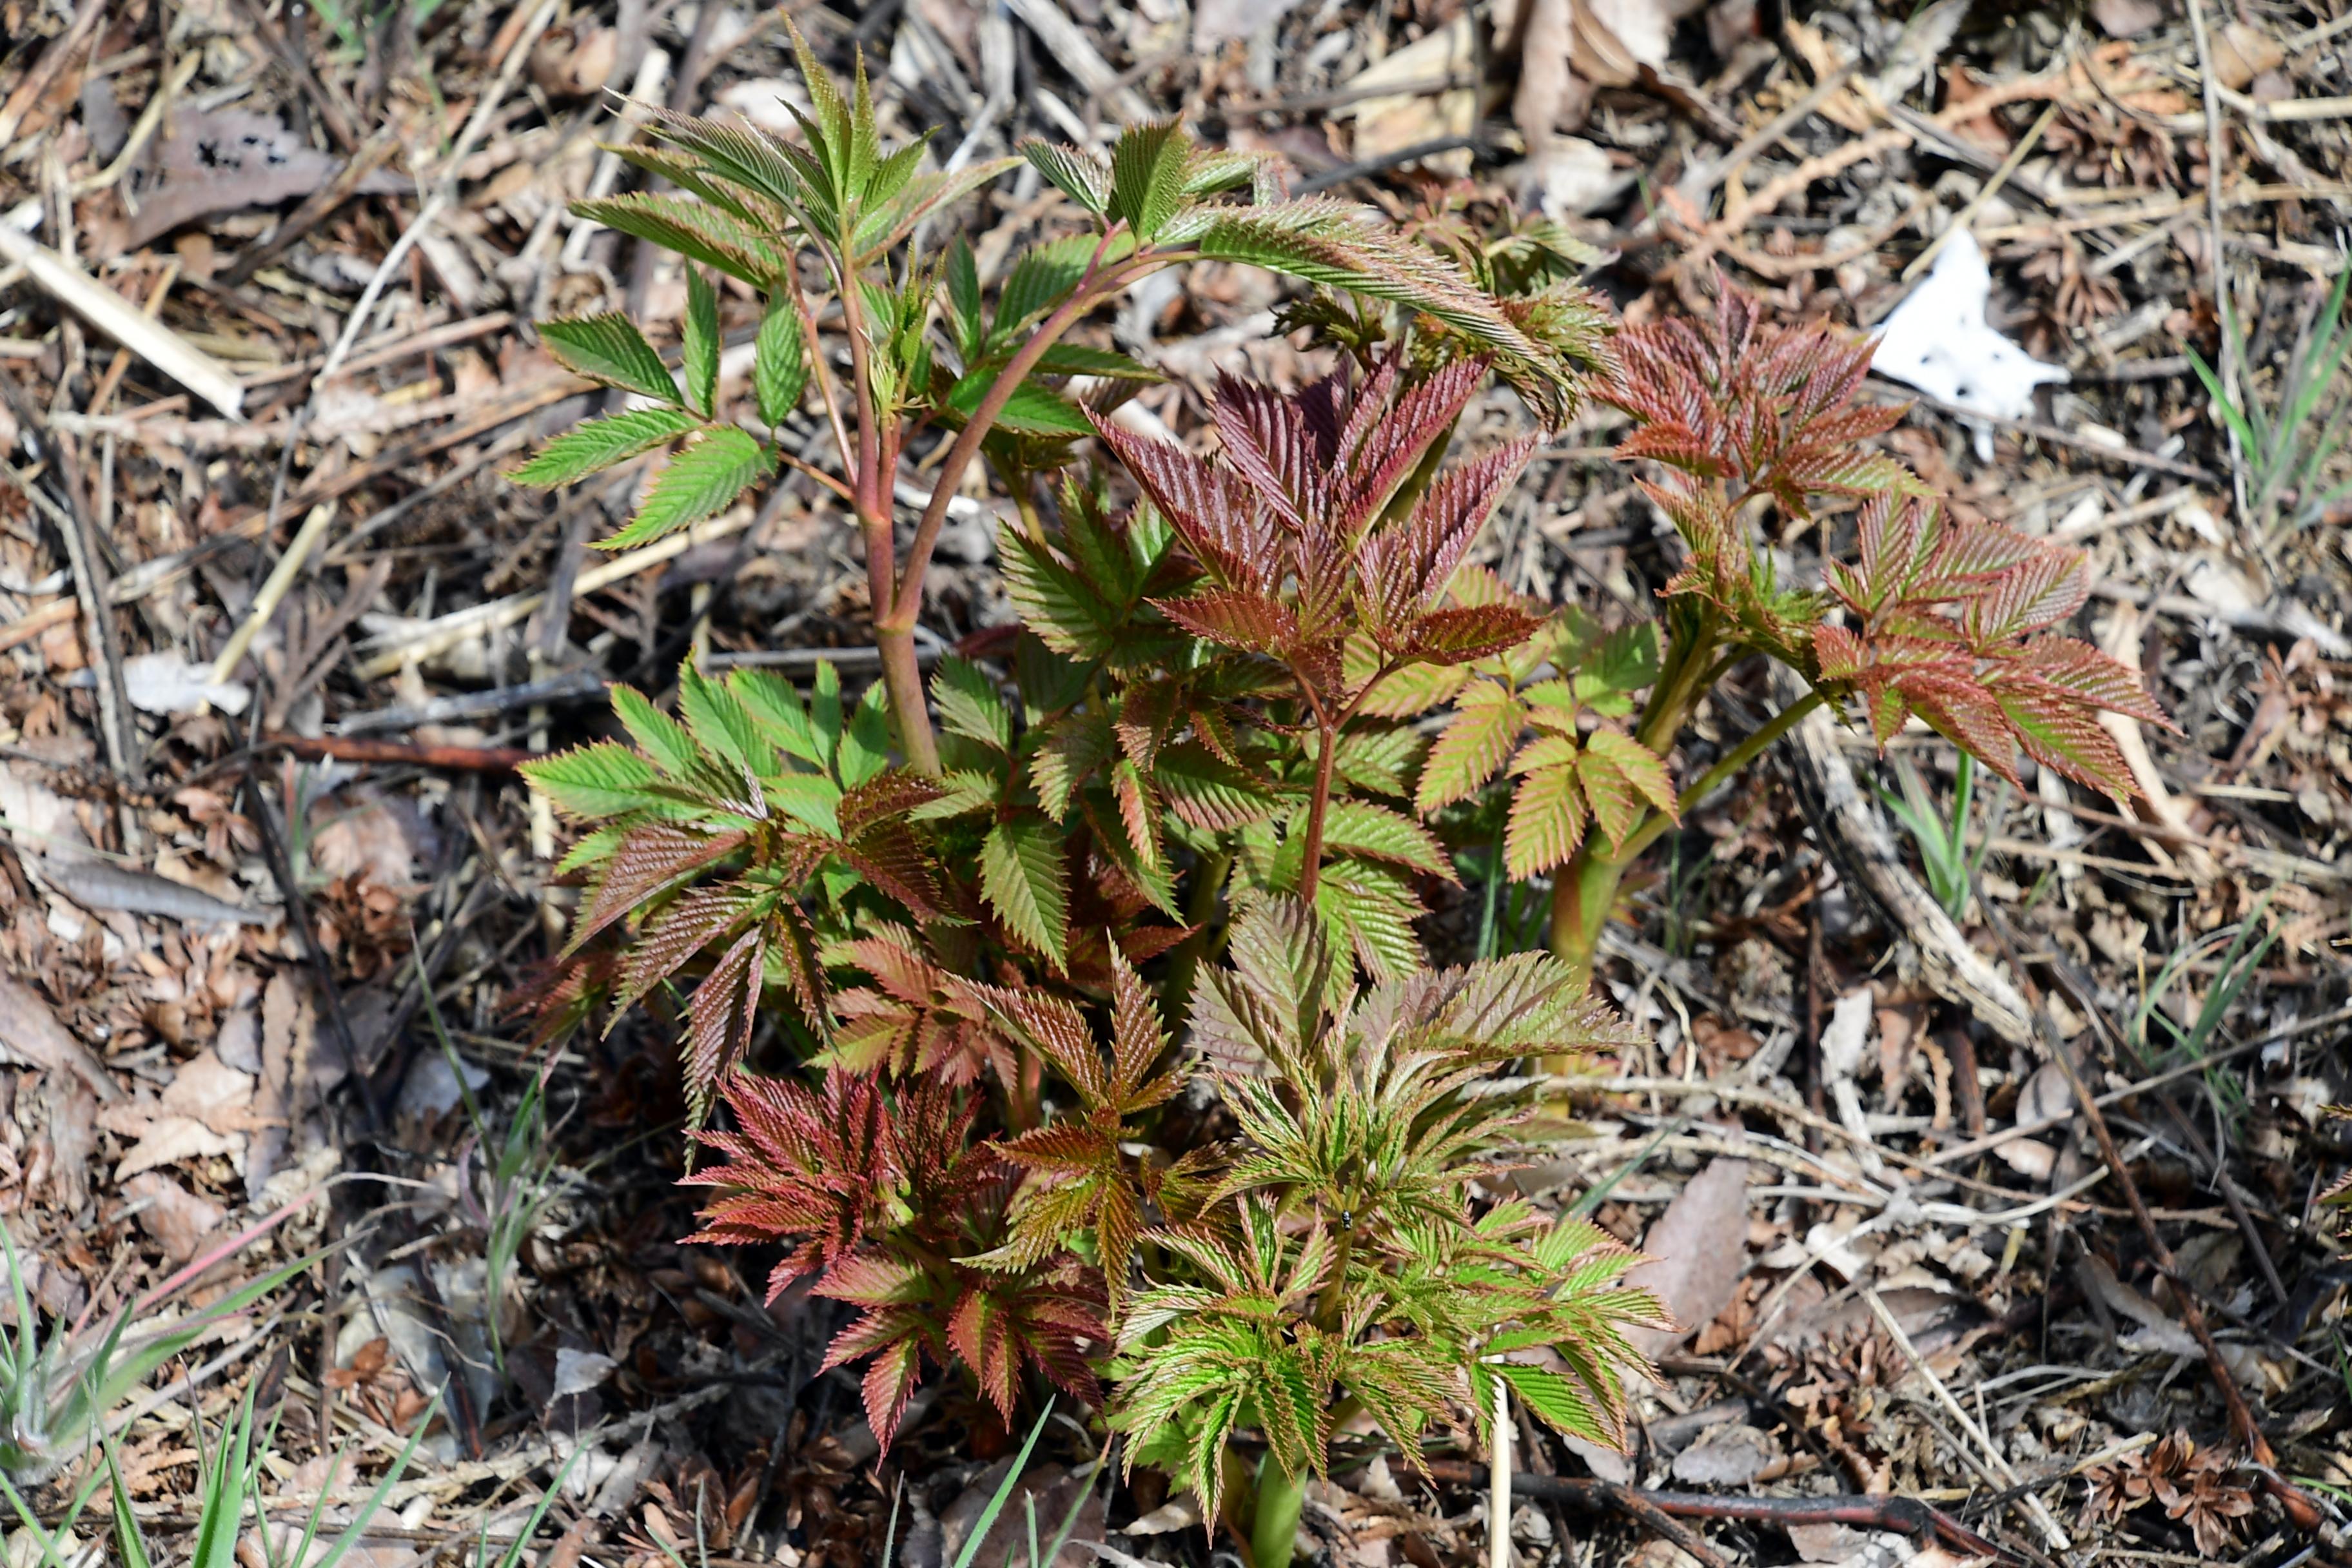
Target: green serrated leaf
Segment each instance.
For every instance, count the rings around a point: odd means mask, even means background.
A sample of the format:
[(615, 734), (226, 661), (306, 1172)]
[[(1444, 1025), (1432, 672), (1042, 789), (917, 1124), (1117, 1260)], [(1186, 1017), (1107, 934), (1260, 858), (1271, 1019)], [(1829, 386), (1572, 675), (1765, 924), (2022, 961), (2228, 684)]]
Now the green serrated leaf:
[(975, 740), (1003, 754), (1012, 750), (1012, 716), (988, 673), (968, 660), (950, 655), (940, 659), (932, 680), (932, 697), (943, 726), (952, 732)]
[(999, 351), (1010, 350), (1013, 337), (1066, 297), (1083, 277), (1098, 244), (1094, 235), (1079, 234), (1042, 244), (1023, 254), (1005, 275), (998, 297), (992, 342)]
[(1416, 807), (1426, 816), (1484, 788), (1499, 773), (1527, 718), (1523, 705), (1501, 683), (1483, 680), (1467, 687), (1458, 700), (1455, 715), (1433, 744), (1423, 764), (1415, 796)]
[(685, 727), (660, 710), (640, 692), (624, 684), (612, 687), (611, 700), (614, 713), (635, 742), (667, 776), (678, 781), (687, 778), (700, 760), (700, 752)]
[(914, 821), (942, 820), (994, 808), (1004, 793), (1000, 781), (989, 773), (970, 770), (952, 770), (931, 781), (942, 793), (936, 797), (911, 809), (908, 819)]
[(727, 688), (753, 721), (790, 755), (821, 768), (829, 762), (829, 752), (819, 749), (807, 710), (797, 690), (788, 679), (772, 670), (740, 668), (729, 672)]
[(967, 241), (959, 234), (950, 247), (943, 270), (950, 327), (959, 355), (968, 363), (980, 356), (985, 335), (981, 287), (974, 256)]
[(690, 663), (679, 670), (679, 708), (682, 718), (703, 747), (743, 773), (758, 778), (775, 772), (777, 762), (772, 747), (752, 716), (725, 686), (710, 679)]
[(1187, 166), (1192, 144), (1174, 120), (1123, 129), (1111, 153), (1111, 217), (1125, 220), (1139, 241), (1149, 245), (1184, 205)]
[(1109, 728), (1098, 714), (1075, 712), (1055, 721), (1045, 727), (1029, 763), (1031, 782), (1046, 814), (1057, 823), (1066, 820), (1075, 790), (1113, 752)]
[(1000, 562), (1009, 594), (1027, 629), (1055, 652), (1084, 660), (1100, 659), (1117, 649), (1120, 627), (1118, 620), (1090, 587), (1009, 521), (998, 530)]
[(567, 484), (667, 443), (698, 427), (698, 422), (686, 411), (670, 408), (641, 408), (591, 421), (551, 440), (526, 463), (506, 476), (513, 481), (536, 488), (551, 488)]
[(1675, 799), (1663, 761), (1632, 738), (1614, 731), (1599, 730), (1585, 739), (1585, 749), (1576, 764), (1578, 783), (1594, 823), (1612, 846), (1622, 845), (1652, 805), (1672, 814)]
[(762, 787), (769, 803), (788, 816), (826, 837), (838, 838), (840, 835), (838, 810), (842, 791), (832, 780), (821, 774), (793, 773), (765, 781)]
[(635, 517), (618, 532), (599, 542), (599, 548), (610, 551), (636, 547), (719, 513), (733, 502), (742, 492), (772, 473), (776, 464), (771, 452), (746, 432), (730, 426), (713, 428), (680, 452), (659, 475)]
[(844, 788), (854, 788), (869, 781), (887, 766), (890, 729), (887, 693), (878, 680), (868, 688), (851, 716), (835, 753), (835, 771)]
[(558, 861), (555, 868), (557, 875), (566, 875), (593, 867), (600, 866), (616, 853), (632, 829), (629, 824), (614, 824), (597, 829), (580, 839)]
[(1590, 649), (1578, 669), (1580, 696), (1587, 680), (1596, 689), (1629, 694), (1654, 682), (1661, 666), (1657, 623), (1653, 620), (1636, 621), (1606, 635)]
[(1033, 141), (1023, 143), (1018, 151), (1044, 178), (1097, 217), (1107, 216), (1109, 201), (1110, 174), (1097, 157), (1072, 147)]
[(1388, 808), (1367, 802), (1338, 800), (1328, 805), (1324, 826), (1324, 844), (1327, 853), (1352, 855), (1368, 859), (1391, 862), (1457, 881), (1443, 847), (1425, 827)]
[(1066, 964), (1068, 937), (1066, 876), (1060, 828), (1042, 819), (1019, 817), (994, 825), (983, 843), (981, 866), (982, 895), (1009, 930), (1046, 955), (1057, 969)]
[(539, 323), (538, 330), (543, 342), (562, 363), (586, 378), (675, 406), (682, 405), (677, 389), (660, 356), (625, 316), (615, 312), (583, 318), (551, 320)]
[(772, 244), (736, 215), (707, 202), (695, 202), (677, 195), (633, 194), (573, 202), (571, 210), (575, 216), (641, 239), (759, 288), (769, 288), (783, 276), (786, 263)]
[(783, 425), (798, 405), (809, 374), (799, 316), (789, 299), (780, 296), (770, 300), (756, 340), (753, 375), (755, 395), (762, 421), (773, 429)]
[(1501, 1378), (1529, 1410), (1556, 1429), (1601, 1447), (1614, 1447), (1619, 1440), (1581, 1384), (1565, 1374), (1542, 1368), (1508, 1363), (1492, 1363), (1490, 1371)]
[(1586, 812), (1574, 765), (1553, 765), (1538, 768), (1522, 778), (1512, 802), (1506, 834), (1506, 868), (1513, 880), (1522, 880), (1549, 870), (1566, 862), (1582, 840)]
[(1390, 868), (1350, 858), (1339, 858), (1323, 866), (1315, 896), (1317, 910), (1334, 939), (1349, 943), (1365, 970), (1380, 980), (1401, 978), (1419, 969), (1423, 962), (1420, 941), (1412, 922), (1424, 911), (1404, 878)]
[(1166, 379), (1161, 374), (1123, 353), (1081, 344), (1057, 343), (1038, 359), (1036, 369), (1042, 374), (1063, 375), (1083, 375), (1112, 380), (1157, 383)]
[(683, 364), (687, 396), (690, 405), (707, 416), (713, 412), (717, 394), (720, 338), (717, 295), (706, 274), (692, 266), (687, 267), (688, 305), (683, 331)]
[(647, 757), (613, 742), (602, 742), (528, 762), (519, 769), (530, 784), (545, 794), (557, 809), (572, 817), (593, 821), (645, 807), (660, 776)]

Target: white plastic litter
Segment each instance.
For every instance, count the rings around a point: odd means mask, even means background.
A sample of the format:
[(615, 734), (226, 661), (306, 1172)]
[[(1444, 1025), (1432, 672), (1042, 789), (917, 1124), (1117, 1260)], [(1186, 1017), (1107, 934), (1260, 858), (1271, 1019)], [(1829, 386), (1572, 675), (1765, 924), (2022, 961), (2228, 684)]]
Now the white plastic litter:
[[(1962, 229), (1948, 242), (1927, 276), (1882, 325), (1880, 342), (1873, 359), (1873, 369), (1952, 405), (1994, 418), (2024, 419), (2032, 414), (2034, 389), (2044, 383), (2064, 383), (2070, 378), (2065, 369), (2033, 359), (1987, 322), (1985, 313), (1990, 292), (1990, 277), (1984, 255), (1972, 235)], [(1969, 420), (1979, 461), (1991, 461), (1992, 426)]]
[(208, 666), (195, 665), (177, 654), (168, 651), (130, 657), (122, 661), (121, 668), (127, 697), (142, 711), (163, 714), (201, 712), (208, 706), (231, 715), (241, 714), (250, 702), (250, 691), (240, 683), (213, 681)]

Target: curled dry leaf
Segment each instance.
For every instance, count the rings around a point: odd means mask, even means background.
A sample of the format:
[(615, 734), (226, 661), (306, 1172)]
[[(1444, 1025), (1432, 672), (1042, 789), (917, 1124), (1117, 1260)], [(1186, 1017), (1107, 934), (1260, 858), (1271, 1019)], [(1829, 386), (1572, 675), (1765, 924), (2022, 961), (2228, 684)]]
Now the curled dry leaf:
[(114, 1172), (117, 1182), (126, 1181), (139, 1173), (195, 1159), (234, 1153), (243, 1146), (242, 1136), (216, 1132), (194, 1117), (165, 1111), (157, 1103), (116, 1103), (100, 1110), (97, 1125), (132, 1143)]
[(1676, 1457), (1671, 1468), (1675, 1479), (1686, 1484), (1702, 1485), (1742, 1486), (1757, 1479), (1769, 1464), (1782, 1457), (1777, 1440), (1753, 1426), (1739, 1423), (1725, 1427)]
[(1513, 116), (1535, 158), (1554, 132), (1581, 126), (1595, 86), (1624, 86), (1665, 65), (1675, 24), (1700, 8), (1703, 0), (1532, 0), (1520, 37), (1521, 77), (1513, 105)]
[[(2015, 1122), (2022, 1127), (2071, 1110), (2074, 1099), (2062, 1068), (2053, 1062), (2042, 1064), (2028, 1080), (2019, 1097), (2015, 1111)], [(1994, 1152), (2018, 1173), (2038, 1181), (2046, 1181), (2053, 1170), (2058, 1153), (2048, 1142), (2028, 1138), (1998, 1145)]]
[[(1480, 90), (1474, 87), (1433, 93), (1414, 91), (1361, 97), (1340, 111), (1355, 119), (1354, 153), (1358, 159), (1373, 159), (1423, 142), (1470, 133), (1479, 114)], [(1437, 80), (1476, 77), (1482, 57), (1473, 16), (1466, 10), (1454, 20), (1360, 71), (1346, 84), (1352, 94), (1385, 87), (1420, 87)]]

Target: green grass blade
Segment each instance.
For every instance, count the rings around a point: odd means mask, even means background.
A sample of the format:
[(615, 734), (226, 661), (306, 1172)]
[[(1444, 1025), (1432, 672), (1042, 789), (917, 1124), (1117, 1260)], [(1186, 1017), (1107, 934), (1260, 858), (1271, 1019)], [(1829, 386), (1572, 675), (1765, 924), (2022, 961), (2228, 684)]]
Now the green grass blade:
[(333, 1568), (363, 1539), (368, 1526), (404, 1472), (425, 1434), (438, 1413), (442, 1398), (437, 1393), (419, 1416), (414, 1432), (384, 1476), (355, 1512), (350, 1523), (315, 1563), (305, 1563), (301, 1568)]
[(2340, 272), (2314, 323), (2313, 338), (2294, 367), (2282, 425), (2286, 429), (2299, 429), (2309, 418), (2352, 345), (2352, 339), (2342, 331), (2347, 282), (2352, 282), (2352, 267)]
[(1603, 1180), (1582, 1194), (1568, 1212), (1568, 1218), (1578, 1219), (1589, 1217), (1607, 1197), (1616, 1185), (1638, 1170), (1662, 1145), (1666, 1139), (1678, 1133), (1688, 1125), (1688, 1118), (1681, 1118), (1661, 1129), (1631, 1158)]
[[(1089, 1476), (1087, 1483), (1077, 1490), (1057, 1530), (1041, 1557), (1033, 1552), (1032, 1568), (1048, 1568), (1058, 1561), (1061, 1550), (1071, 1535), (1093, 1489), (1094, 1478)], [(1108, 1479), (1109, 1475), (1110, 1441), (1107, 1441), (1097, 1461), (1097, 1473)]]
[(4, 1472), (0, 1472), (0, 1491), (4, 1491), (9, 1503), (40, 1548), (39, 1568), (64, 1568), (58, 1553), (58, 1542), (70, 1540), (70, 1532), (105, 1473), (95, 1470), (81, 1486), (58, 1523), (54, 1527), (44, 1526)]
[(2184, 348), (2192, 369), (2205, 387), (2215, 407), (2237, 437), (2242, 448), (2249, 452), (2260, 452), (2264, 444), (2245, 416), (2231, 400), (2218, 375), (2193, 346)]
[(983, 1542), (1024, 1471), (1029, 1458), (1051, 1415), (1052, 1405), (1050, 1401), (1030, 1432), (1005, 1477), (986, 1504), (960, 1552), (952, 1568), (971, 1568)]
[[(496, 1564), (496, 1568), (515, 1568), (550, 1509), (568, 1480), (572, 1468), (588, 1447), (583, 1444), (568, 1457), (549, 1487), (544, 1491), (515, 1539)], [(488, 1568), (487, 1552), (481, 1558), (483, 1568)]]
[(147, 1548), (131, 1506), (131, 1502), (119, 1466), (119, 1457), (115, 1444), (110, 1437), (104, 1446), (107, 1471), (110, 1481), (112, 1522), (118, 1554), (123, 1568), (152, 1568), (152, 1556)]

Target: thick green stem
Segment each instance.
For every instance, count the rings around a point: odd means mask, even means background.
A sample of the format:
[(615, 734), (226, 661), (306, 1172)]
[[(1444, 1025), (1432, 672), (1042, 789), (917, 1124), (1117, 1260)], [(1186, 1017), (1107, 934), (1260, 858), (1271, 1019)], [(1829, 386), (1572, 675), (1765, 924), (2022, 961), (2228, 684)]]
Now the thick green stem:
[(1647, 698), (1634, 737), (1651, 750), (1664, 755), (1670, 749), (1709, 685), (1708, 662), (1716, 643), (1717, 625), (1712, 613), (1700, 618), (1688, 636), (1677, 639), (1669, 650), (1665, 665)]
[(1602, 931), (1616, 900), (1618, 889), (1630, 859), (1608, 858), (1590, 837), (1554, 878), (1550, 936), (1551, 952), (1582, 982), (1588, 982)]
[[(909, 769), (923, 776), (936, 776), (941, 769), (935, 731), (929, 715), (924, 685), (912, 627), (887, 625), (878, 619), (874, 629), (881, 677), (902, 753)], [(879, 530), (868, 530), (868, 552), (880, 548), (883, 575), (888, 573), (889, 531), (887, 521)]]
[(1307, 1475), (1288, 1476), (1270, 1453), (1261, 1462), (1251, 1543), (1255, 1568), (1287, 1568), (1292, 1560), (1307, 1486)]
[[(1652, 812), (1612, 854), (1590, 837), (1554, 880), (1550, 946), (1556, 956), (1581, 976), (1590, 977), (1591, 963), (1626, 868), (1676, 819), (1662, 812)], [(1740, 742), (1677, 797), (1677, 816), (1688, 813), (1828, 700), (1817, 689), (1790, 704)]]
[[(1645, 838), (1639, 828), (1623, 847), (1612, 853), (1590, 834), (1553, 880), (1550, 949), (1581, 980), (1589, 981), (1595, 952), (1630, 860), (1656, 835), (1653, 830)], [(1669, 751), (1704, 691), (1717, 633), (1712, 614), (1696, 617), (1685, 634), (1674, 639), (1636, 726), (1635, 736), (1647, 749), (1663, 755)]]

